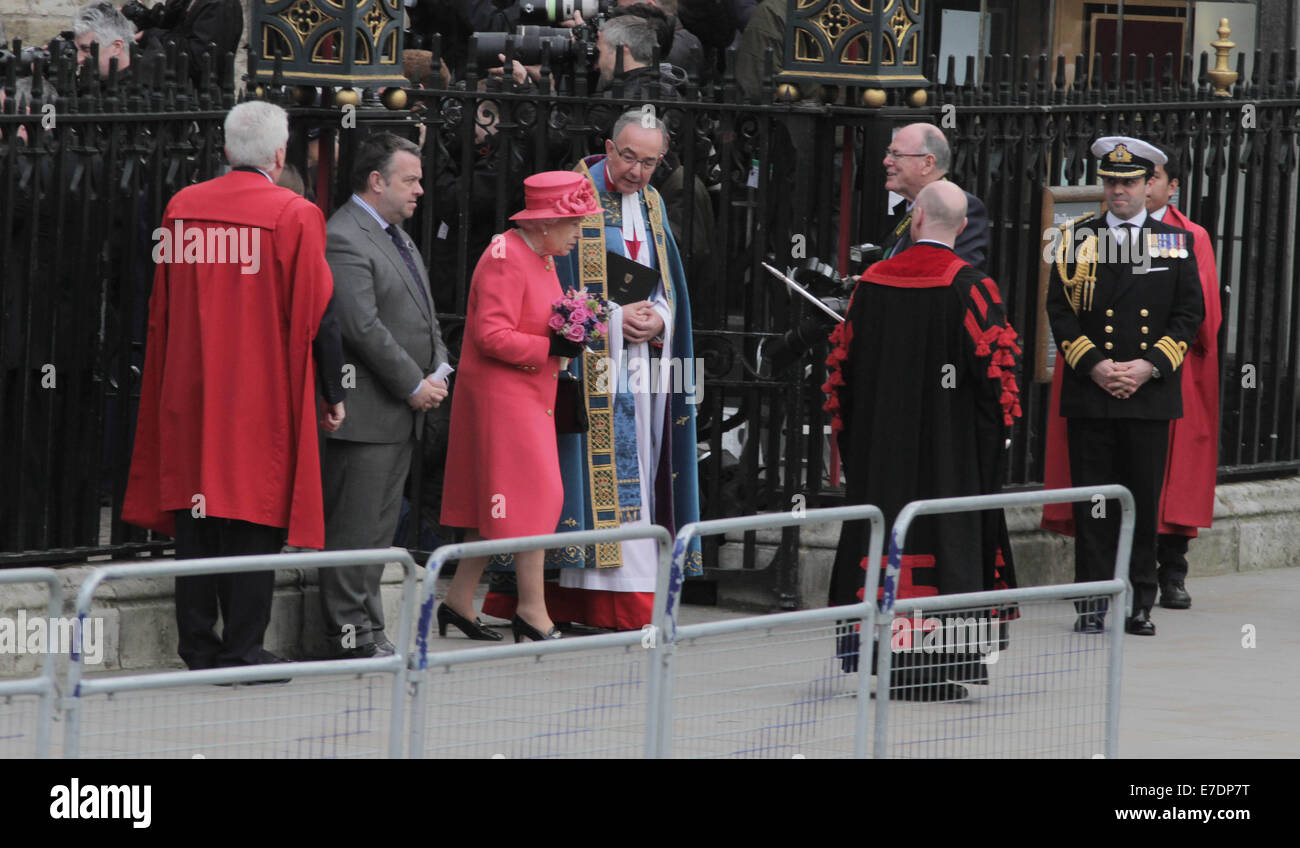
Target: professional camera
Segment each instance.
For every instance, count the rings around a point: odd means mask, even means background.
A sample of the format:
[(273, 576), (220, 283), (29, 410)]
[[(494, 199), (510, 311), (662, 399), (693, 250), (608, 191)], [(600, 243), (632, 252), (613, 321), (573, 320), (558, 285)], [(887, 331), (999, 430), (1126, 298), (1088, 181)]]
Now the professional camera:
[(495, 67), (501, 64), (497, 54), (506, 54), (506, 39), (514, 39), (514, 59), (525, 65), (541, 64), (543, 49), (549, 47), (550, 60), (553, 65), (594, 67), (597, 55), (596, 39), (598, 24), (594, 21), (579, 27), (568, 28), (531, 25), (520, 25), (513, 34), (500, 32), (482, 32), (473, 34), (476, 41), (476, 63), (479, 68)]
[(153, 25), (149, 22), (150, 14), (150, 9), (136, 0), (132, 0), (120, 8), (121, 14), (134, 24), (136, 25), (137, 29), (146, 29)]
[(47, 76), (51, 73), (52, 64), (59, 56), (70, 56), (75, 59), (75, 45), (70, 42), (63, 42), (56, 39), (50, 43), (54, 51), (47, 47), (35, 46), (24, 46), (19, 53), (15, 54), (10, 50), (0, 47), (0, 72), (11, 64), (16, 64), (16, 77), (28, 77), (32, 75), (37, 62), (42, 62)]
[[(520, 13), (518, 21), (522, 24), (560, 24), (574, 19), (575, 11), (581, 13), (584, 21), (589, 22), (606, 12), (610, 4), (608, 0), (519, 0), (517, 5)], [(503, 5), (510, 5), (513, 0), (505, 0)], [(496, 0), (500, 4), (503, 0)]]
[[(759, 347), (758, 354), (759, 374), (765, 377), (778, 373), (801, 359), (807, 351), (825, 340), (837, 322), (823, 311), (812, 307), (798, 323), (779, 338)], [(831, 266), (814, 257), (808, 259), (789, 276), (797, 282), (829, 309), (840, 315), (844, 315), (857, 280), (856, 276), (842, 276)], [(873, 244), (867, 243), (850, 247), (850, 268), (856, 268), (859, 274), (868, 264), (880, 258), (883, 249)], [(793, 300), (802, 301), (797, 295), (791, 294)]]

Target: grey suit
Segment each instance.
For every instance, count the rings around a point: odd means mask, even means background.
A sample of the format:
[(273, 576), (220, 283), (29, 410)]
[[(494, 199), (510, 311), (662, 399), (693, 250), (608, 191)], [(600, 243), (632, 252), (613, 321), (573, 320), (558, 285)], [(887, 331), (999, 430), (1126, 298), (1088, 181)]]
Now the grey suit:
[[(327, 222), (327, 259), (334, 276), (335, 298), (344, 351), (345, 422), (327, 441), (323, 475), (327, 550), (386, 547), (392, 544), (400, 511), (401, 497), (416, 441), (422, 431), (424, 414), (414, 412), (406, 402), (424, 377), (448, 360), (429, 290), (428, 273), (413, 243), (402, 233), (420, 276), (419, 287), (386, 230), (350, 198)], [(384, 621), (380, 591), (381, 565), (321, 570), (321, 597), (327, 632), (334, 648), (362, 647), (383, 635)]]

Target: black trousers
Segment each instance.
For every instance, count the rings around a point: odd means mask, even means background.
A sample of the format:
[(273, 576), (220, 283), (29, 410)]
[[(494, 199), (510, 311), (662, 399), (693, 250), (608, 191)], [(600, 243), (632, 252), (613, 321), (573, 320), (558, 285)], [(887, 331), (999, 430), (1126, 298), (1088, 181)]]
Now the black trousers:
[(1188, 572), (1188, 563), (1186, 558), (1190, 537), (1179, 534), (1168, 534), (1160, 533), (1158, 539), (1157, 547), (1158, 571), (1158, 582), (1163, 586), (1174, 580), (1184, 581)]
[[(1169, 428), (1168, 420), (1070, 418), (1068, 424), (1068, 444), (1072, 484), (1077, 487), (1119, 483), (1127, 487), (1134, 497), (1136, 520), (1130, 565), (1130, 579), (1133, 589), (1133, 609), (1150, 608), (1155, 604), (1157, 585), (1157, 537), (1159, 501), (1165, 468)], [(1082, 502), (1073, 504), (1075, 528), (1075, 573), (1078, 582), (1113, 578), (1120, 523), (1119, 501), (1107, 500), (1104, 505)]]
[[(180, 657), (190, 669), (256, 664), (261, 660), (265, 630), (269, 623), (275, 571), (242, 573), (175, 578), (175, 591)], [(231, 519), (210, 517), (194, 518), (189, 510), (175, 512), (177, 559), (280, 553), (284, 543), (285, 529)], [(223, 623), (223, 634), (218, 638), (214, 631), (219, 612)]]

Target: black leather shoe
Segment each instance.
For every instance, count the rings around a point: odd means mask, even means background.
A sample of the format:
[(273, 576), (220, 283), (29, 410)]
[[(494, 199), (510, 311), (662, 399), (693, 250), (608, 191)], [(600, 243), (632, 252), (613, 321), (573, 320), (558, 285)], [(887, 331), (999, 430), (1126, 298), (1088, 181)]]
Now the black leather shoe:
[(436, 616), (440, 637), (446, 637), (448, 624), (453, 625), (462, 631), (469, 639), (487, 641), (500, 641), (504, 638), (502, 633), (489, 629), (477, 616), (472, 622), (453, 610), (445, 602), (439, 605)]
[(538, 629), (529, 624), (516, 614), (513, 618), (511, 624), (515, 642), (519, 643), (525, 637), (534, 641), (539, 641), (562, 638), (558, 627), (552, 626), (544, 636)]
[(1146, 608), (1141, 608), (1136, 611), (1134, 615), (1126, 620), (1125, 630), (1129, 635), (1152, 636), (1156, 635), (1156, 628), (1150, 617), (1150, 611)]
[[(215, 667), (242, 667), (252, 665), (264, 665), (285, 663), (289, 661), (262, 648), (258, 654), (255, 662), (230, 662), (218, 665)], [(226, 687), (241, 686), (275, 685), (291, 683), (290, 677), (276, 679), (251, 681), (238, 683), (219, 683), (215, 685)]]
[(1191, 605), (1191, 599), (1185, 588), (1184, 581), (1180, 579), (1172, 579), (1167, 583), (1161, 586), (1159, 604), (1162, 608), (1171, 609), (1189, 609)]
[(1105, 612), (1098, 613), (1086, 613), (1078, 615), (1073, 628), (1074, 633), (1100, 633), (1105, 632)]
[(949, 682), (933, 684), (921, 684), (909, 686), (898, 686), (891, 688), (890, 695), (892, 700), (929, 703), (967, 700), (970, 696), (970, 691), (965, 685)]
[(371, 642), (351, 648), (342, 650), (335, 655), (333, 659), (359, 659), (392, 656), (395, 652), (389, 642), (385, 639), (386, 646), (378, 642)]

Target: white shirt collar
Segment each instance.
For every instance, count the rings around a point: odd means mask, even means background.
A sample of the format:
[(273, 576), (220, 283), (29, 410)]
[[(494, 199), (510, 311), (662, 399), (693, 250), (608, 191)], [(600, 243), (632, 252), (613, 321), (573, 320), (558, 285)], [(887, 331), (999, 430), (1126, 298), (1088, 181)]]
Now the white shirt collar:
[(1162, 223), (1168, 209), (1168, 204), (1155, 211), (1150, 213), (1150, 217)]
[(1145, 223), (1148, 215), (1144, 207), (1137, 215), (1130, 219), (1126, 220), (1120, 219), (1108, 210), (1106, 214), (1107, 227), (1118, 230), (1127, 224), (1131, 224), (1140, 230)]
[(384, 231), (388, 229), (389, 223), (382, 218), (372, 206), (371, 206), (358, 195), (353, 193), (351, 200), (372, 216)]

